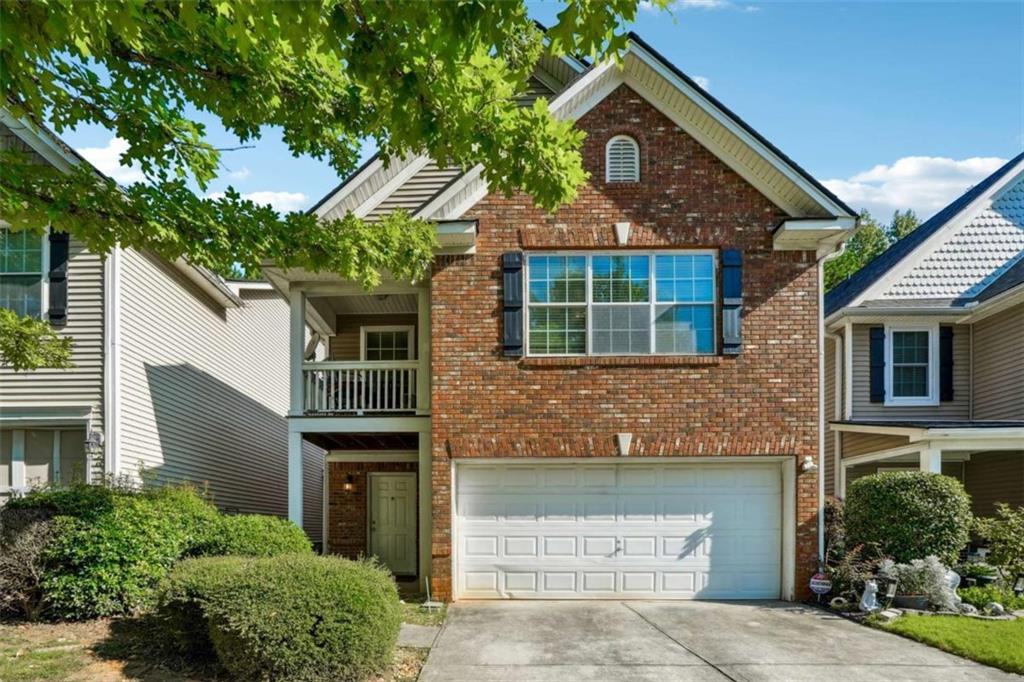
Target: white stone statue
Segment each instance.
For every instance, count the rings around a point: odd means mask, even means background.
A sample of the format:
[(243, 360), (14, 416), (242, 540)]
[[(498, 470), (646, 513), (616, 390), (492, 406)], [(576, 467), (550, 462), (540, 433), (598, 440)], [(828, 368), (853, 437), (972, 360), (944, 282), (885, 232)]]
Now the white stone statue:
[(872, 580), (868, 580), (865, 584), (865, 588), (860, 601), (860, 607), (861, 611), (869, 613), (877, 611), (881, 608), (877, 598), (878, 586), (876, 581)]

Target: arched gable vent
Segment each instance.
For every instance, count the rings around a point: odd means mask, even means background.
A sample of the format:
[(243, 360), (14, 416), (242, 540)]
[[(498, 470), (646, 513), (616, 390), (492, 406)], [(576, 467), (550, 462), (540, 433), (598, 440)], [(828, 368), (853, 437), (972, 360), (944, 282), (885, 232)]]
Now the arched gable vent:
[(639, 146), (635, 139), (626, 135), (617, 135), (609, 140), (606, 146), (606, 182), (639, 182), (640, 176)]

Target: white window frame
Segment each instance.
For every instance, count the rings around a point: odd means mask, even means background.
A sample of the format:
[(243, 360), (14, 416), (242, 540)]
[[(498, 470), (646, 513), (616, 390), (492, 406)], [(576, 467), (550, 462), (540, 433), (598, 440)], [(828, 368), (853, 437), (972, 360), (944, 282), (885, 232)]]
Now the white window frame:
[[(885, 371), (884, 375), (885, 383), (885, 406), (939, 406), (939, 323), (929, 324), (911, 324), (885, 325)], [(900, 397), (895, 396), (893, 390), (893, 335), (898, 332), (928, 332), (928, 340), (927, 395)]]
[[(618, 134), (609, 139), (605, 147), (605, 182), (609, 184), (631, 183), (636, 183), (640, 182), (642, 176), (640, 162), (640, 146), (637, 140), (632, 136), (625, 134)], [(612, 146), (616, 141), (625, 140), (631, 143), (635, 154), (636, 166), (636, 177), (630, 180), (612, 179), (610, 176), (611, 165), (610, 160), (610, 152)]]
[[(383, 363), (411, 361), (416, 359), (413, 344), (414, 325), (377, 325), (375, 326), (360, 326), (360, 361), (367, 362), (379, 362)], [(367, 333), (378, 332), (402, 332), (406, 332), (408, 341), (408, 357), (403, 360), (368, 361), (366, 358), (366, 352), (367, 348), (366, 341)]]
[[(50, 227), (46, 227), (41, 237), (42, 248), (41, 253), (41, 265), (42, 269), (40, 294), (41, 298), (39, 319), (47, 320), (49, 311), (49, 284), (50, 262), (50, 246), (49, 241)], [(0, 220), (0, 229), (10, 229), (10, 225), (4, 221)]]
[[(661, 249), (657, 250), (534, 251), (525, 253), (523, 265), (523, 340), (526, 357), (643, 357), (690, 356), (699, 357), (714, 356), (720, 353), (720, 252), (715, 249)], [(592, 340), (593, 331), (592, 312), (594, 305), (592, 298), (592, 258), (602, 256), (645, 256), (649, 258), (649, 299), (646, 303), (650, 308), (650, 353), (597, 353), (593, 351)], [(656, 344), (655, 330), (656, 324), (656, 309), (658, 305), (708, 305), (703, 302), (657, 302), (656, 263), (655, 258), (660, 255), (665, 256), (696, 255), (708, 255), (712, 257), (712, 280), (713, 284), (712, 307), (712, 331), (713, 349), (706, 353), (673, 353), (655, 352)], [(586, 325), (585, 332), (586, 348), (584, 353), (531, 353), (529, 339), (530, 307), (578, 307), (586, 309)], [(565, 303), (561, 302), (531, 303), (529, 299), (529, 258), (538, 256), (585, 257), (585, 300), (581, 302)], [(643, 303), (622, 303), (621, 305), (643, 305)]]

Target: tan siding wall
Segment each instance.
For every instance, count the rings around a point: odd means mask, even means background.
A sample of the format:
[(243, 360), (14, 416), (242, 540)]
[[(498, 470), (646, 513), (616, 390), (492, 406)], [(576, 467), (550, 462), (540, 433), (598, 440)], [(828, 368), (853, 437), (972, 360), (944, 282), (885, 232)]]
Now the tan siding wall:
[(899, 447), (909, 443), (909, 438), (901, 436), (855, 433), (846, 432), (841, 435), (842, 454), (844, 458), (878, 452)]
[(994, 514), (996, 502), (1003, 502), (1015, 507), (1024, 506), (1024, 452), (988, 452), (972, 454), (970, 461), (965, 464), (964, 482), (967, 492), (972, 496), (972, 510), (975, 515), (990, 516)]
[(853, 325), (853, 417), (860, 419), (967, 419), (969, 414), (970, 364), (970, 329), (964, 325), (955, 325), (954, 330), (954, 378), (954, 401), (941, 402), (936, 406), (886, 406), (881, 403), (870, 403), (869, 329), (871, 325)]
[(973, 352), (974, 366), (974, 419), (1024, 419), (1024, 303), (974, 324)]
[[(207, 482), (217, 504), (247, 512), (287, 515), (287, 426), (285, 417), (289, 393), (288, 348), (288, 305), (274, 292), (243, 292), (244, 307), (223, 311), (170, 266), (133, 251), (126, 251), (121, 261), (121, 383), (122, 393), (119, 455), (121, 472), (134, 473), (141, 464), (161, 481)], [(322, 529), (323, 452), (309, 444), (305, 459), (305, 529), (318, 541)]]
[(72, 368), (64, 370), (44, 369), (32, 372), (15, 372), (0, 366), (0, 411), (16, 406), (42, 410), (54, 407), (87, 406), (91, 408), (91, 428), (101, 431), (103, 426), (104, 298), (104, 265), (99, 257), (86, 251), (83, 244), (74, 239), (70, 242), (68, 272), (68, 323), (59, 333), (73, 338)]
[(825, 338), (825, 365), (823, 381), (824, 391), (824, 408), (826, 425), (824, 439), (824, 450), (825, 464), (823, 473), (824, 477), (826, 495), (833, 495), (835, 484), (834, 476), (835, 472), (835, 464), (834, 460), (835, 450), (834, 443), (835, 439), (832, 431), (827, 425), (829, 421), (835, 418), (834, 403), (836, 387), (834, 354), (836, 343), (831, 339)]
[(336, 323), (336, 335), (330, 338), (330, 359), (338, 361), (360, 361), (360, 327), (365, 326), (413, 326), (414, 330), (411, 349), (415, 359), (416, 339), (415, 327), (417, 320), (417, 314), (367, 314), (363, 315), (338, 315)]

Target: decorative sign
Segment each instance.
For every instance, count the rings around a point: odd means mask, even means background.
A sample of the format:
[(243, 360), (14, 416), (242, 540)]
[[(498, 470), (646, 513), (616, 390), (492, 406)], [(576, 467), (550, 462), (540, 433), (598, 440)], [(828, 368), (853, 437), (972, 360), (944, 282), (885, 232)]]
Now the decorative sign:
[(816, 573), (810, 580), (809, 586), (811, 591), (818, 595), (824, 595), (831, 591), (832, 587), (832, 583), (826, 575), (822, 573)]

